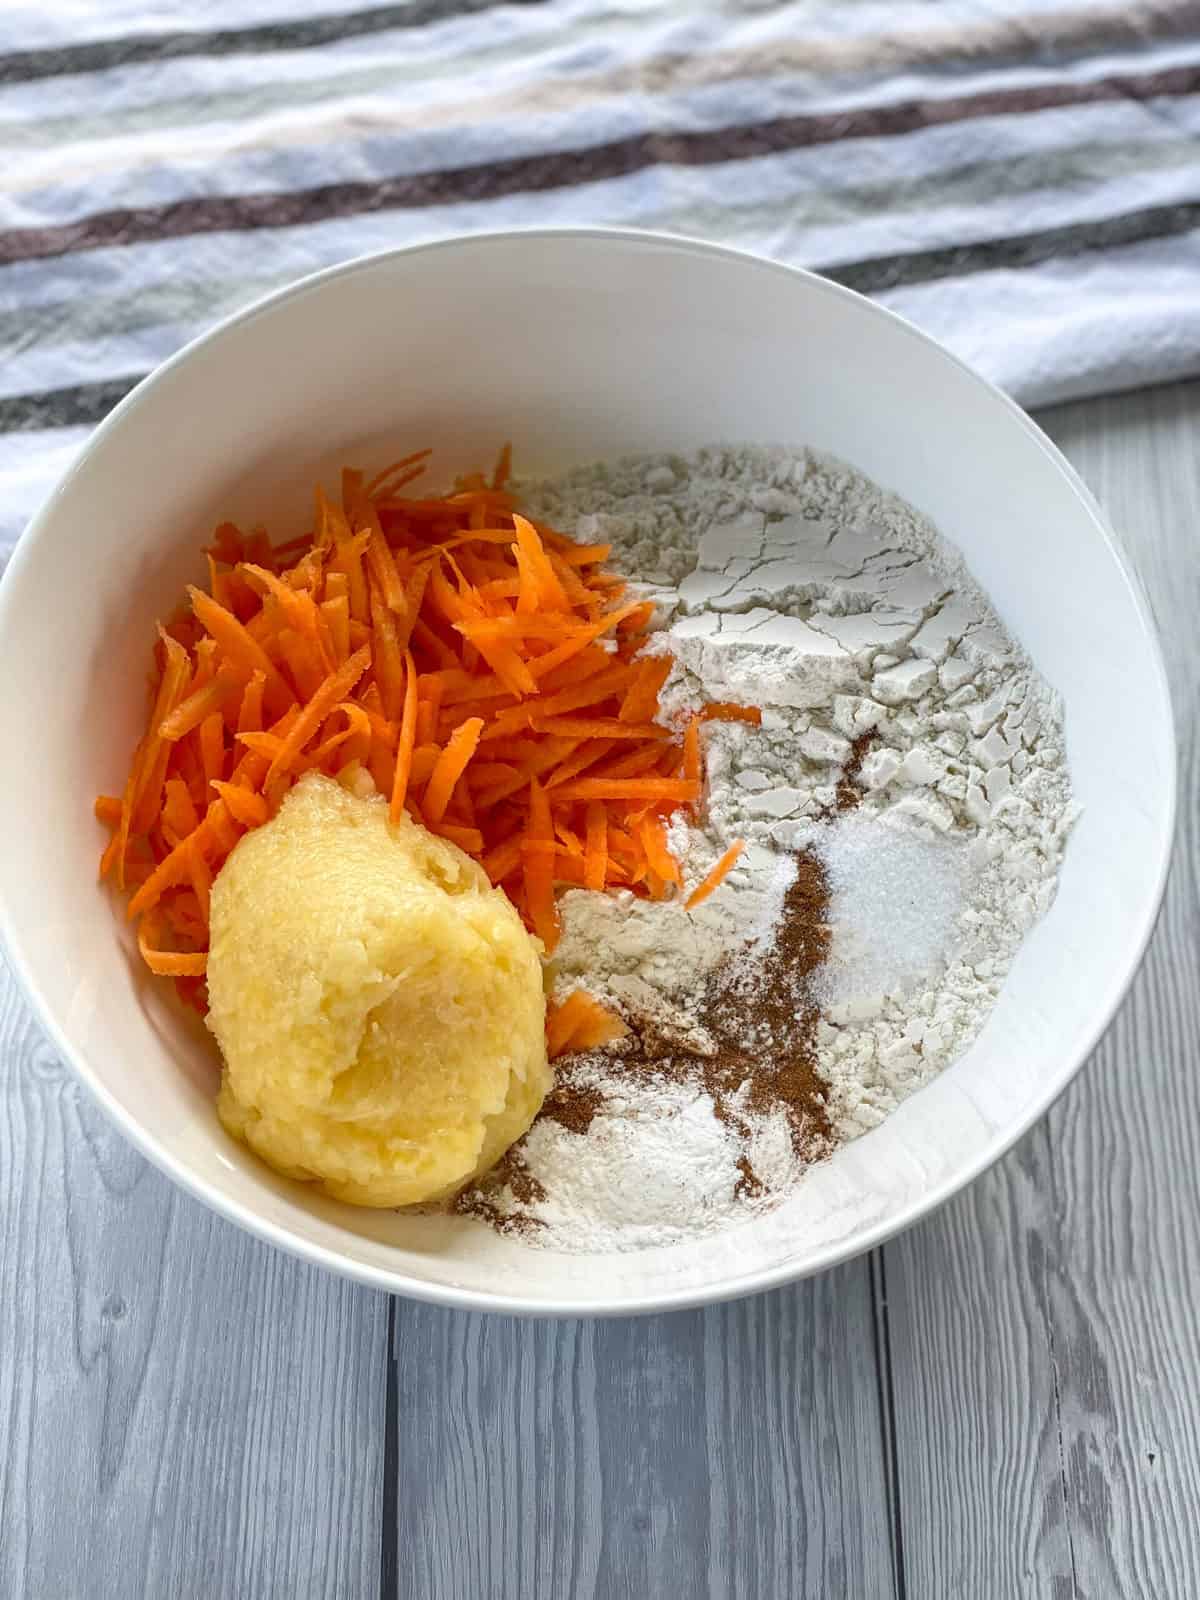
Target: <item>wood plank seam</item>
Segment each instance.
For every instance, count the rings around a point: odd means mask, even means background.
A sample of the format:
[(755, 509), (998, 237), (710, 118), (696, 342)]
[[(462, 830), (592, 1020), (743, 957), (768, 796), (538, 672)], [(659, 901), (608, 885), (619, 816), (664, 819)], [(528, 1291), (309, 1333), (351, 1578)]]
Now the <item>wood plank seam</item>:
[[(1073, 1510), (1064, 1436), (1059, 1355), (1056, 1350), (1054, 1319), (1050, 1305), (1047, 1264), (1044, 1255), (1041, 1262), (1039, 1294), (1045, 1324), (1055, 1418), (1055, 1437), (1062, 1488), (1067, 1550), (1070, 1568), (1072, 1600), (1079, 1596), (1077, 1564), (1074, 1543)], [(1056, 1188), (1049, 1119), (1045, 1116), (1039, 1124), (1036, 1137), (1045, 1147), (1045, 1164), (1051, 1200), (1050, 1214), (1058, 1247), (1062, 1251), (1060, 1213)]]
[(878, 1387), (881, 1442), (888, 1510), (893, 1587), (897, 1600), (906, 1600), (907, 1588), (904, 1555), (894, 1390), (884, 1255), (881, 1248), (870, 1253), (869, 1275), (873, 1320), (874, 1353)]
[(380, 1524), (380, 1563), (379, 1600), (399, 1600), (398, 1500), (399, 1490), (399, 1406), (396, 1340), (397, 1334), (397, 1299), (389, 1295), (387, 1336), (385, 1346), (385, 1410), (382, 1464), (382, 1512)]

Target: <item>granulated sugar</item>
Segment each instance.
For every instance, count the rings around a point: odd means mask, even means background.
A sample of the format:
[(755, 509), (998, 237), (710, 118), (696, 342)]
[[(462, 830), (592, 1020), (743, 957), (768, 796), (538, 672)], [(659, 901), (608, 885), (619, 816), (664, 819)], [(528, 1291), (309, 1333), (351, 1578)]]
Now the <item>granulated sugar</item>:
[(961, 840), (922, 833), (901, 823), (893, 824), (855, 809), (815, 833), (813, 847), (824, 864), (830, 895), (831, 950), (815, 991), (828, 1018), (843, 1022), (863, 1020), (879, 1013), (888, 995), (903, 995), (943, 969), (962, 940), (959, 925), (970, 874), (966, 848)]
[[(529, 1237), (565, 1249), (638, 1247), (729, 1224), (779, 1200), (817, 1154), (873, 1125), (968, 1046), (987, 1017), (1024, 933), (1049, 906), (1072, 815), (1058, 701), (1005, 631), (958, 555), (916, 511), (840, 462), (806, 451), (716, 447), (696, 454), (600, 464), (524, 490), (529, 511), (583, 541), (612, 543), (614, 563), (653, 592), (663, 626), (650, 647), (675, 658), (660, 700), (669, 719), (719, 699), (762, 709), (762, 727), (722, 721), (705, 725), (708, 796), (697, 817), (676, 816), (670, 840), (690, 888), (736, 838), (747, 846), (731, 876), (694, 914), (673, 903), (568, 891), (556, 964), (558, 994), (582, 985), (642, 1025), (648, 1017), (693, 1064), (719, 1048), (701, 1019), (718, 1015), (726, 1039), (753, 1032), (749, 1019), (713, 1011), (712, 986), (732, 958), (767, 961), (799, 852), (821, 865), (829, 895), (830, 959), (794, 998), (800, 1048), (811, 1053), (818, 1096), (799, 1119), (814, 1132), (807, 1144), (770, 1103), (754, 1105), (752, 1056), (744, 1094), (727, 1082), (714, 1099), (698, 1066), (687, 1082), (630, 1069), (619, 1048), (561, 1068), (564, 1084), (584, 1075), (598, 1110), (579, 1132), (545, 1115), (514, 1154), (531, 1200), (520, 1201), (508, 1180), (489, 1201), (501, 1217), (539, 1224)], [(728, 1008), (737, 1009), (736, 985), (727, 985)]]

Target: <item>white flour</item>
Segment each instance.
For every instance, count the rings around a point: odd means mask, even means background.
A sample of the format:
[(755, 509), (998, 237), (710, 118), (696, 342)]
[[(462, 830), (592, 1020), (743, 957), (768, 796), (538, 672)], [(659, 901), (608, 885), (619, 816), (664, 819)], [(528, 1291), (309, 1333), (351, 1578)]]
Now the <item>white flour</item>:
[[(531, 511), (585, 542), (611, 542), (612, 564), (654, 588), (664, 628), (654, 643), (677, 660), (662, 697), (666, 716), (679, 716), (715, 698), (762, 708), (763, 725), (707, 724), (708, 809), (697, 827), (677, 816), (671, 841), (690, 887), (735, 837), (748, 847), (727, 882), (692, 915), (679, 905), (573, 891), (563, 898), (564, 935), (556, 958), (559, 992), (581, 985), (629, 1012), (653, 1015), (686, 1037), (702, 979), (737, 943), (769, 941), (798, 848), (813, 850), (827, 868), (833, 941), (820, 992), (819, 1063), (835, 1133), (845, 1139), (870, 1127), (966, 1049), (984, 1023), (1024, 934), (1050, 903), (1072, 814), (1058, 703), (1005, 632), (956, 552), (915, 511), (836, 460), (802, 451), (732, 448), (589, 467), (525, 492)], [(584, 1136), (544, 1120), (526, 1139), (525, 1160), (547, 1197), (523, 1209), (546, 1224), (538, 1239), (561, 1248), (613, 1249), (660, 1243), (730, 1222), (761, 1203), (738, 1186), (737, 1145), (703, 1093), (674, 1084), (623, 1082), (619, 1104), (610, 1100), (620, 1069), (611, 1063), (606, 1108)], [(776, 1192), (800, 1170), (785, 1138), (758, 1122), (755, 1172)], [(838, 815), (838, 790), (859, 741), (861, 803)]]
[[(569, 1132), (547, 1118), (536, 1122), (524, 1143), (525, 1163), (545, 1187), (546, 1197), (522, 1209), (543, 1225), (533, 1238), (546, 1245), (604, 1252), (668, 1244), (723, 1225), (755, 1204), (740, 1191), (742, 1175), (737, 1164), (741, 1148), (717, 1116), (712, 1098), (693, 1084), (664, 1081), (621, 1085), (610, 1071), (594, 1074), (605, 1090), (605, 1107), (584, 1135)], [(747, 1150), (760, 1178), (774, 1189), (783, 1188), (794, 1174), (795, 1162), (783, 1117), (759, 1118)]]

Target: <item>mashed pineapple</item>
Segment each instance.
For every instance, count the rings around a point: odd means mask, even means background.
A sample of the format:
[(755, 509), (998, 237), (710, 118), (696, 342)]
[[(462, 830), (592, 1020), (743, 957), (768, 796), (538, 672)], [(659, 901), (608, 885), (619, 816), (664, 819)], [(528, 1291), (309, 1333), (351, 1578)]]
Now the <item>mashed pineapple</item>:
[(529, 1127), (549, 1086), (539, 952), (510, 902), (463, 852), (405, 817), (392, 828), (383, 801), (353, 797), (331, 780), (313, 773), (288, 793), (275, 819), (241, 840), (212, 886), (208, 1022), (220, 1044), (225, 1063), (217, 1110), (226, 1128), (282, 1173), (316, 1181), (335, 1198), (369, 1206), (393, 1207), (444, 1197), (489, 1167)]

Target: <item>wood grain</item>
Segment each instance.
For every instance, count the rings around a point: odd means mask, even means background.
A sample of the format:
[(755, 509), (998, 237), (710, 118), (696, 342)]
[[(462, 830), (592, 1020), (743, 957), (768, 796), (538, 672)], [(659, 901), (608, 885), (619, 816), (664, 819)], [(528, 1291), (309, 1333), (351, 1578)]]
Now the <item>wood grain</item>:
[(1200, 1145), (1200, 937), (1197, 784), (1200, 653), (1196, 646), (1195, 604), (1200, 564), (1200, 384), (1065, 407), (1041, 419), (1110, 510), (1149, 592), (1165, 642), (1182, 744), (1180, 842), (1162, 919), (1134, 990), (1089, 1066), (1050, 1115), (1009, 1158), (928, 1223), (886, 1248), (898, 1423), (898, 1463), (908, 1591), (916, 1595), (1190, 1596), (1198, 1591), (1197, 1509), (1200, 1505), (1200, 1334), (1196, 1313), (1200, 1263), (1200, 1186), (1195, 1155)]
[(494, 1600), (590, 1600), (683, 1596), (727, 1600), (829, 1594), (869, 1600), (894, 1594), (868, 1271), (863, 1261), (809, 1283), (709, 1311), (605, 1322), (524, 1323), (399, 1305), (396, 1344), (398, 1408), (397, 1593), (430, 1600), (472, 1595)]
[(0, 1594), (7, 1600), (107, 1600), (114, 1596), (374, 1596), (379, 1588), (383, 1396), (387, 1300), (296, 1264), (206, 1212), (146, 1165), (100, 1115), (52, 1054), (0, 964), (0, 1497)]

